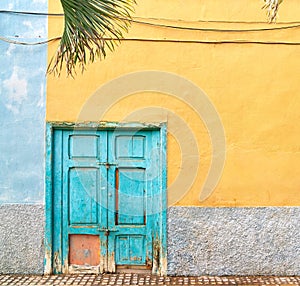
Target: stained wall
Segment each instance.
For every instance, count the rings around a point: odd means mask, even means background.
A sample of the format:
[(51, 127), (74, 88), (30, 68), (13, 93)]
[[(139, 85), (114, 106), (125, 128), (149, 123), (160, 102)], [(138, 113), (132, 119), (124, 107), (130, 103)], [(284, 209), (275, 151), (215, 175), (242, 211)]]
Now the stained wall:
[[(47, 12), (48, 4), (46, 0), (36, 0), (34, 1), (1, 1), (0, 6), (0, 97), (0, 254), (0, 273), (43, 273), (43, 267), (44, 249), (43, 245), (44, 229), (44, 168), (45, 104), (46, 86), (47, 44), (32, 45), (31, 44), (47, 40), (47, 15), (30, 15), (10, 13), (2, 11)], [(25, 45), (15, 44), (14, 41), (26, 43)]]

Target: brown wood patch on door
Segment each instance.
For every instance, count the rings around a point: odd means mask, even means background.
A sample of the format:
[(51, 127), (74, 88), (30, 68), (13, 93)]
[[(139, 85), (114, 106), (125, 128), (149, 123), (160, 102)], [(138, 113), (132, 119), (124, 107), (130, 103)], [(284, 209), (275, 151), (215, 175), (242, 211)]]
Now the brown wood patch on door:
[(85, 265), (96, 266), (100, 264), (100, 241), (99, 236), (95, 235), (77, 234), (73, 234), (69, 236), (69, 264), (81, 265)]

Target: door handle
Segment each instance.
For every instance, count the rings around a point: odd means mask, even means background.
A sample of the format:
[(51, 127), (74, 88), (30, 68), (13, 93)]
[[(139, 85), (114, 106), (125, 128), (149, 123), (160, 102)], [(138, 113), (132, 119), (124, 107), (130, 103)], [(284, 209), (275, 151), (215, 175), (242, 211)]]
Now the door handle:
[(105, 236), (108, 236), (110, 232), (117, 232), (120, 230), (114, 229), (102, 228), (98, 228), (98, 231), (101, 232), (105, 232)]
[(97, 162), (97, 165), (101, 165), (106, 167), (106, 169), (109, 169), (111, 165), (112, 166), (117, 166), (117, 164), (115, 163), (101, 162)]

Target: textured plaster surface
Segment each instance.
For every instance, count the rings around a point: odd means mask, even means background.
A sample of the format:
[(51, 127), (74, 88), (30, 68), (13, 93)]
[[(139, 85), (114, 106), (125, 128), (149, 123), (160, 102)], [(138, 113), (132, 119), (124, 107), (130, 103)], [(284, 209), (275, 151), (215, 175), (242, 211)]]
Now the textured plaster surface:
[[(42, 203), (44, 194), (44, 134), (45, 104), (47, 53), (47, 45), (20, 45), (6, 42), (1, 39), (0, 44), (0, 131), (0, 203)], [(47, 37), (47, 16), (1, 13), (0, 30), (0, 35), (8, 40), (30, 43), (44, 41)], [(17, 1), (1, 0), (0, 5), (0, 10), (40, 12), (47, 12), (47, 0), (23, 1)]]
[(210, 208), (188, 207), (171, 207), (168, 211), (168, 275), (175, 275), (291, 275), (300, 275), (300, 207), (238, 208)]
[(44, 205), (6, 204), (4, 205), (0, 205), (0, 274), (8, 274), (16, 273), (23, 274), (27, 273), (32, 274), (43, 274), (44, 247), (43, 243), (44, 231)]
[[(223, 30), (219, 32), (192, 31), (188, 29), (172, 29), (155, 26), (133, 24), (125, 38), (151, 38), (154, 42), (132, 41), (123, 42), (113, 52), (109, 52), (105, 60), (88, 65), (83, 77), (78, 75), (75, 80), (62, 74), (60, 78), (49, 76), (47, 80), (47, 121), (91, 121), (98, 120), (120, 122), (139, 118), (142, 123), (155, 118), (154, 122), (168, 122), (167, 155), (169, 198), (180, 200), (175, 205), (210, 207), (281, 206), (300, 206), (299, 190), (300, 186), (300, 154), (299, 150), (300, 134), (299, 113), (300, 108), (299, 61), (299, 46), (276, 44), (197, 44), (189, 42), (160, 42), (165, 40), (192, 41), (221, 41), (298, 42), (300, 38), (300, 29), (286, 29), (261, 32), (223, 32), (225, 30), (272, 29), (276, 26), (268, 25), (265, 12), (260, 9), (262, 1), (246, 0), (242, 1), (234, 0), (187, 1), (177, 0), (166, 0), (162, 1), (145, 0), (139, 1), (134, 17), (151, 18), (153, 23), (202, 29), (212, 29)], [(174, 81), (173, 90), (183, 96), (184, 100), (178, 100), (173, 96), (163, 93), (166, 82), (161, 78), (157, 78), (154, 88), (131, 94), (130, 90), (142, 87), (149, 78), (141, 79), (134, 85), (121, 89), (119, 85), (107, 89), (101, 100), (95, 100), (93, 96), (107, 84), (118, 78), (141, 71), (157, 71), (175, 74), (191, 82), (204, 91), (220, 116), (226, 134), (226, 160), (220, 183), (209, 198), (203, 202), (199, 201), (199, 194), (209, 173), (212, 161), (221, 156), (212, 156), (212, 131), (205, 124), (205, 118), (196, 113), (190, 98), (195, 95), (194, 90), (188, 89), (178, 81)], [(285, 1), (280, 7), (280, 21), (289, 22), (299, 18), (300, 10), (299, 1)], [(60, 35), (64, 24), (62, 17), (49, 17), (49, 37)], [(194, 139), (197, 143), (200, 161), (199, 167), (185, 166), (184, 162), (197, 160), (192, 148)], [(61, 12), (61, 1), (49, 0), (49, 11)], [(190, 182), (185, 176), (181, 179), (185, 171), (188, 175), (198, 172), (191, 188), (186, 187)], [(50, 58), (57, 48), (56, 41), (48, 44)], [(118, 92), (126, 92), (127, 97), (121, 100), (113, 100)], [(204, 114), (209, 114), (201, 98), (197, 97)], [(104, 116), (100, 116), (103, 106), (107, 106)], [(184, 128), (176, 124), (181, 121)], [(241, 25), (240, 21), (249, 22)], [(176, 116), (180, 121), (173, 121)], [(214, 122), (210, 114), (208, 118)], [(159, 116), (163, 120), (156, 121)], [(210, 21), (202, 22), (198, 19)]]

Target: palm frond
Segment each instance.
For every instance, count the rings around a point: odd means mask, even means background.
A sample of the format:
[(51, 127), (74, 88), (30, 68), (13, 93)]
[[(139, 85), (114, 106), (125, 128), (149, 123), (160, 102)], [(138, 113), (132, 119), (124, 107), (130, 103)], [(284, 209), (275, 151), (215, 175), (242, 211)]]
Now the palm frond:
[(128, 31), (131, 17), (130, 15), (134, 8), (135, 0), (60, 0), (64, 11), (64, 31), (57, 50), (55, 54), (52, 58), (48, 67), (47, 73), (53, 73), (59, 76), (65, 65), (67, 75), (73, 76), (76, 72), (78, 65), (83, 73), (88, 62), (92, 62), (97, 58), (104, 58), (106, 55), (106, 48), (113, 51), (115, 46), (123, 36), (123, 33)]
[(262, 9), (266, 9), (267, 13), (267, 16), (270, 23), (274, 21), (275, 23), (278, 14), (278, 10), (279, 6), (282, 2), (284, 0), (264, 0), (265, 4), (263, 5)]

